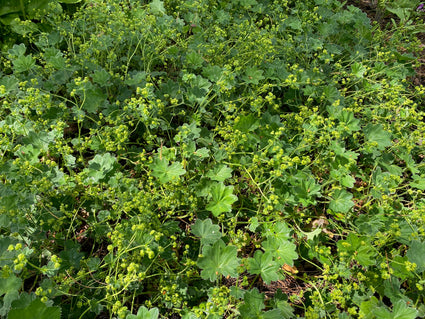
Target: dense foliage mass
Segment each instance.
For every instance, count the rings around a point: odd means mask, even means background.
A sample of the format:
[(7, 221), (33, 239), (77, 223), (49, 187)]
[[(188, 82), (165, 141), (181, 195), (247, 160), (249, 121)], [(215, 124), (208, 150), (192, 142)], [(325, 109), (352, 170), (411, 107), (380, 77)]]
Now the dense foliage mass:
[(358, 9), (335, 0), (163, 0), (90, 0), (74, 5), (52, 1), (41, 10), (17, 11), (2, 20), (0, 63), (0, 317), (5, 318), (209, 318), (413, 318), (424, 315), (425, 257), (425, 187), (423, 86), (414, 87), (408, 77), (413, 77), (417, 43), (408, 29), (400, 27), (384, 33)]

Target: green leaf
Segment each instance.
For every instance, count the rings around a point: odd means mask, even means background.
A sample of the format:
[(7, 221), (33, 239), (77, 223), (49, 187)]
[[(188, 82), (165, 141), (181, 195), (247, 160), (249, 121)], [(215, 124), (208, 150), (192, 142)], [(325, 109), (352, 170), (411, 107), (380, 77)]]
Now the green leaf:
[(335, 141), (334, 140), (331, 144), (331, 150), (335, 152), (335, 155), (344, 158), (348, 160), (356, 160), (359, 155), (360, 154), (352, 151), (348, 151), (338, 143)]
[(269, 251), (265, 253), (261, 251), (257, 250), (255, 253), (253, 258), (248, 258), (248, 272), (252, 274), (260, 274), (264, 282), (268, 285), (273, 281), (279, 280), (279, 276), (278, 272), (280, 265), (273, 260), (273, 254)]
[(17, 57), (23, 56), (24, 55), (26, 51), (26, 47), (25, 44), (22, 43), (18, 45), (14, 44), (12, 48), (13, 49), (9, 49), (8, 52), (10, 55)]
[(340, 213), (346, 213), (354, 206), (354, 202), (352, 201), (353, 195), (350, 193), (344, 190), (336, 190), (333, 195), (333, 198), (329, 205), (329, 207), (332, 211)]
[(114, 165), (116, 162), (116, 158), (115, 156), (110, 154), (111, 153), (107, 153), (100, 155), (101, 154), (96, 154), (94, 158), (88, 162), (89, 164), (89, 168), (93, 170), (100, 170), (104, 172), (107, 172), (113, 169)]
[(401, 23), (401, 24), (405, 24), (406, 22), (410, 17), (412, 12), (412, 8), (406, 8), (398, 7), (392, 8), (388, 6), (386, 6), (386, 9), (390, 12), (394, 14), (400, 19)]
[(92, 76), (94, 82), (102, 86), (108, 86), (109, 83), (110, 85), (110, 80), (111, 76), (106, 70), (102, 69), (100, 70), (96, 70)]
[(200, 137), (201, 128), (197, 127), (197, 126), (196, 122), (192, 122), (191, 124), (187, 124), (187, 123), (184, 124), (178, 128), (178, 133), (174, 138), (174, 140), (178, 143), (184, 141), (188, 142), (192, 142)]
[(240, 116), (239, 121), (235, 124), (234, 128), (244, 133), (255, 131), (260, 125), (258, 118), (252, 114), (251, 114), (244, 116)]
[(410, 262), (415, 263), (417, 266), (417, 270), (419, 273), (425, 271), (425, 241), (423, 242), (415, 240), (410, 243), (410, 247), (406, 254)]
[(306, 232), (302, 231), (301, 232), (305, 237), (306, 235), (307, 241), (312, 240), (316, 237), (322, 233), (322, 228), (319, 227), (310, 232)]
[(352, 176), (348, 174), (347, 170), (342, 167), (341, 167), (337, 170), (331, 170), (330, 175), (333, 178), (340, 182), (342, 186), (346, 187), (351, 188), (354, 186), (355, 180)]
[(91, 271), (95, 271), (99, 269), (99, 265), (101, 264), (101, 260), (97, 257), (91, 257), (86, 260), (86, 261), (88, 268)]
[(67, 268), (74, 267), (72, 268), (79, 269), (81, 260), (84, 256), (84, 254), (79, 251), (81, 246), (77, 243), (70, 240), (69, 240), (65, 242), (63, 250), (59, 253), (59, 256), (62, 260), (62, 269)]
[(404, 170), (400, 166), (394, 165), (392, 164), (394, 160), (394, 158), (392, 155), (386, 154), (384, 158), (383, 156), (379, 161), (379, 165), (386, 169), (391, 175), (402, 176)]
[(265, 307), (264, 302), (265, 297), (263, 293), (259, 293), (255, 287), (253, 290), (249, 291), (244, 294), (244, 302), (239, 308), (240, 313), (242, 318), (250, 319), (255, 318), (260, 319), (277, 319), (282, 318), (281, 313), (278, 309), (274, 309), (270, 311), (262, 312)]
[(11, 305), (13, 309), (14, 308), (24, 308), (28, 307), (31, 303), (32, 302), (37, 298), (34, 292), (31, 293), (23, 292), (19, 295), (19, 298), (13, 301)]
[(382, 307), (378, 307), (373, 310), (373, 314), (375, 315), (377, 319), (415, 319), (417, 316), (417, 310), (406, 305), (406, 301), (402, 300), (399, 300), (393, 304), (393, 311), (391, 312), (386, 308)]
[(8, 76), (2, 75), (4, 76), (0, 77), (0, 85), (2, 85), (5, 87), (6, 91), (4, 94), (12, 93), (13, 92), (17, 92), (19, 87), (19, 83), (20, 81), (13, 75)]
[(360, 130), (360, 124), (359, 126), (360, 120), (356, 118), (355, 118), (354, 114), (351, 112), (342, 111), (338, 119), (345, 124), (348, 128), (350, 133)]
[(316, 184), (314, 177), (309, 177), (305, 178), (301, 177), (299, 178), (294, 178), (294, 193), (297, 197), (298, 200), (302, 205), (307, 206), (315, 203), (315, 198), (318, 196), (322, 196), (320, 192), (321, 188), (319, 184)]
[(369, 142), (375, 142), (378, 144), (377, 147), (380, 151), (391, 145), (391, 133), (388, 132), (383, 129), (382, 125), (378, 124), (373, 124), (369, 123), (364, 129), (364, 133), (366, 138)]
[(90, 113), (96, 113), (99, 109), (105, 102), (107, 98), (107, 95), (101, 90), (103, 89), (93, 86), (87, 89), (86, 89), (82, 95), (84, 96), (84, 103), (82, 106), (83, 109)]
[(353, 253), (357, 253), (357, 256), (356, 254), (354, 259), (358, 261), (360, 265), (365, 266), (365, 267), (373, 265), (376, 263), (375, 257), (375, 251), (368, 245), (363, 245), (365, 246), (361, 246)]
[(365, 267), (370, 266), (376, 264), (376, 252), (375, 250), (368, 240), (368, 238), (363, 236), (358, 236), (354, 233), (350, 233), (345, 240), (338, 240), (337, 245), (339, 251), (344, 252), (354, 260), (355, 260), (361, 265)]
[(195, 313), (191, 312), (187, 312), (180, 318), (185, 319), (199, 319), (199, 318)]
[(165, 14), (165, 11), (164, 2), (160, 0), (153, 0), (150, 4), (150, 8), (151, 12), (155, 15), (161, 15)]
[(290, 319), (295, 318), (294, 311), (293, 307), (289, 304), (289, 302), (282, 300), (278, 301), (276, 303), (277, 308), (280, 310), (280, 318), (286, 319)]
[(351, 188), (353, 187), (355, 182), (355, 178), (350, 175), (346, 175), (342, 177), (340, 181), (341, 181), (341, 185), (347, 187), (347, 188)]
[(36, 146), (35, 148), (32, 144), (27, 144), (25, 145), (20, 147), (18, 151), (14, 153), (16, 154), (14, 155), (20, 156), (19, 157), (28, 161), (32, 164), (38, 163), (39, 162), (39, 158), (38, 158), (41, 152), (40, 148)]
[(352, 73), (355, 77), (359, 78), (363, 78), (363, 76), (366, 71), (366, 67), (361, 64), (362, 63), (356, 62), (351, 66)]
[(260, 294), (256, 288), (254, 288), (254, 289), (245, 293), (244, 298), (244, 304), (241, 305), (239, 309), (242, 318), (258, 318), (261, 313), (261, 311), (265, 308), (264, 301), (264, 294)]
[(42, 319), (60, 319), (61, 315), (61, 308), (56, 306), (54, 307), (49, 307), (44, 304), (40, 299), (35, 299), (28, 307), (21, 309), (11, 309), (8, 315), (8, 319), (35, 319), (33, 318)]
[(374, 316), (371, 318), (382, 319), (392, 319), (394, 318), (392, 314), (387, 308), (383, 307), (375, 307), (377, 308), (373, 309), (373, 314)]
[(376, 297), (372, 296), (368, 301), (364, 301), (360, 304), (359, 311), (359, 315), (361, 315), (366, 319), (370, 319), (374, 318), (373, 313), (373, 312), (378, 306), (379, 301), (378, 300)]
[[(331, 103), (332, 103), (337, 100), (341, 99), (341, 95), (339, 91), (336, 87), (331, 85), (328, 85), (323, 88), (323, 92), (322, 95)], [(339, 116), (339, 111), (335, 110), (334, 116), (340, 117)], [(338, 109), (340, 107), (339, 105)]]
[(256, 230), (259, 226), (259, 222), (257, 217), (253, 217), (251, 218), (250, 219), (249, 229), (251, 232), (255, 232)]
[(237, 286), (231, 286), (230, 289), (230, 296), (234, 297), (238, 299), (242, 299), (243, 298), (246, 291), (241, 288)]
[(25, 72), (31, 70), (35, 65), (35, 59), (30, 55), (26, 55), (28, 56), (19, 56), (18, 58), (13, 60), (13, 62), (14, 70), (17, 72)]
[(406, 301), (402, 300), (399, 300), (393, 304), (393, 318), (396, 319), (415, 319), (417, 316), (417, 310), (413, 308), (407, 306)]
[(210, 150), (204, 147), (203, 148), (197, 149), (193, 154), (198, 157), (202, 159), (203, 158), (205, 158), (209, 156), (209, 154)]
[(126, 319), (157, 319), (159, 315), (159, 311), (158, 308), (153, 308), (149, 310), (146, 307), (142, 306), (138, 309), (137, 315), (129, 314), (126, 317)]
[(180, 176), (186, 173), (186, 172), (183, 166), (180, 162), (175, 162), (168, 166), (168, 160), (164, 158), (160, 159), (156, 158), (151, 166), (153, 176), (159, 179), (159, 181), (163, 184), (176, 179)]
[(264, 79), (263, 72), (265, 71), (261, 70), (260, 70), (254, 67), (248, 67), (246, 70), (244, 77), (243, 75), (243, 79), (246, 83), (253, 84), (257, 84), (262, 80)]
[(238, 197), (233, 194), (233, 186), (226, 186), (221, 182), (212, 186), (210, 190), (212, 197), (211, 202), (207, 205), (206, 209), (212, 212), (213, 216), (217, 216), (224, 212), (230, 212), (232, 204), (237, 201)]
[(383, 295), (384, 295), (394, 302), (395, 301), (401, 299), (408, 301), (409, 299), (404, 293), (405, 290), (401, 287), (400, 280), (404, 281), (408, 278), (416, 277), (414, 273), (406, 270), (405, 262), (407, 262), (407, 257), (396, 256), (389, 264), (389, 269), (393, 268), (392, 269), (392, 276), (388, 279), (383, 282)]
[(274, 309), (267, 311), (262, 314), (261, 317), (263, 319), (280, 319), (285, 318), (282, 315), (282, 311), (279, 309)]
[(237, 269), (240, 263), (237, 257), (237, 250), (236, 246), (226, 246), (224, 242), (220, 239), (211, 246), (208, 245), (204, 246), (202, 253), (203, 257), (200, 257), (197, 263), (198, 266), (202, 269), (201, 273), (201, 277), (205, 280), (215, 281), (219, 275), (230, 276), (234, 278), (238, 276)]
[(58, 0), (58, 2), (63, 3), (69, 4), (73, 4), (81, 2), (81, 0)]
[(239, 0), (239, 4), (245, 8), (247, 9), (251, 7), (252, 6), (256, 5), (258, 2), (255, 0)]
[(11, 275), (6, 278), (0, 278), (0, 296), (5, 295), (0, 299), (2, 302), (0, 305), (0, 317), (2, 317), (7, 313), (10, 308), (12, 303), (19, 298), (19, 290), (22, 285), (22, 279), (15, 276), (15, 275)]
[(290, 15), (284, 22), (284, 24), (295, 30), (302, 30), (302, 23), (300, 19), (294, 15)]
[(50, 64), (57, 69), (64, 69), (66, 66), (66, 60), (62, 52), (55, 48), (47, 48), (45, 51), (44, 56), (45, 60)]
[(219, 66), (215, 65), (214, 66), (211, 65), (205, 66), (202, 71), (202, 75), (210, 80), (210, 81), (215, 82), (216, 82), (221, 78), (223, 70)]
[(411, 154), (406, 152), (402, 152), (402, 153), (397, 155), (404, 161), (406, 166), (412, 173), (413, 174), (417, 174), (419, 171), (417, 167), (417, 165)]
[(227, 166), (222, 164), (222, 165), (215, 166), (215, 167), (206, 174), (206, 177), (210, 178), (212, 180), (219, 181), (217, 182), (222, 182), (232, 176), (232, 169)]
[(425, 176), (412, 175), (413, 181), (409, 183), (410, 186), (417, 189), (424, 191), (425, 189)]
[(263, 224), (263, 230), (262, 234), (269, 239), (271, 238), (278, 241), (280, 243), (286, 242), (286, 241), (292, 237), (291, 234), (292, 231), (290, 227), (288, 227), (287, 223), (286, 223), (282, 221), (278, 221), (280, 222), (269, 223)]
[(145, 81), (147, 76), (146, 72), (142, 71), (136, 71), (138, 72), (130, 73), (132, 77), (128, 77), (124, 82), (126, 84), (130, 86), (141, 86), (141, 87), (145, 86)]
[(211, 83), (211, 82), (204, 78), (200, 75), (198, 75), (192, 79), (191, 84), (192, 86), (203, 90), (206, 92), (208, 91), (212, 84)]
[(293, 261), (298, 258), (298, 254), (296, 252), (296, 245), (287, 240), (279, 240), (275, 238), (271, 237), (262, 243), (262, 246), (265, 252), (269, 252), (273, 254), (276, 259), (276, 262), (281, 266), (287, 264), (293, 267)]
[(220, 227), (219, 226), (212, 223), (211, 219), (207, 218), (209, 219), (203, 220), (197, 219), (195, 223), (192, 227), (192, 233), (197, 236), (202, 238), (201, 239), (201, 244), (204, 245), (212, 244), (214, 243), (221, 238), (222, 235), (220, 231)]
[(0, 11), (0, 17), (3, 16), (10, 15), (8, 14), (20, 12), (21, 10), (20, 4), (15, 0), (4, 0), (1, 2)]
[(13, 291), (3, 295), (5, 296), (1, 299), (2, 303), (0, 303), (0, 318), (4, 318), (11, 308), (12, 303), (14, 303), (19, 297), (19, 292), (17, 291)]
[(48, 6), (51, 1), (52, 0), (26, 0), (25, 2), (27, 3), (27, 7), (26, 11), (29, 12), (33, 12), (36, 10), (40, 10), (40, 11), (49, 9), (48, 8)]
[(41, 269), (42, 273), (47, 276), (50, 277), (54, 276), (56, 273), (57, 272), (55, 267), (55, 263), (51, 261), (50, 260), (47, 264), (47, 265), (42, 266)]
[(1, 295), (10, 293), (14, 291), (18, 291), (20, 288), (22, 284), (22, 279), (19, 278), (13, 275), (12, 275), (6, 278), (0, 278), (0, 297)]
[(186, 62), (187, 66), (193, 69), (201, 68), (204, 61), (204, 60), (201, 55), (195, 52), (191, 52), (187, 54), (186, 55)]
[(117, 160), (115, 156), (108, 153), (103, 154), (96, 154), (94, 158), (88, 162), (89, 166), (84, 171), (87, 175), (86, 182), (98, 182), (106, 177), (108, 173), (110, 173), (114, 168)]
[(35, 32), (39, 30), (37, 24), (31, 21), (29, 21), (27, 20), (25, 24), (22, 24), (20, 21), (16, 20), (10, 22), (10, 25), (13, 31), (18, 34), (25, 36), (30, 33)]

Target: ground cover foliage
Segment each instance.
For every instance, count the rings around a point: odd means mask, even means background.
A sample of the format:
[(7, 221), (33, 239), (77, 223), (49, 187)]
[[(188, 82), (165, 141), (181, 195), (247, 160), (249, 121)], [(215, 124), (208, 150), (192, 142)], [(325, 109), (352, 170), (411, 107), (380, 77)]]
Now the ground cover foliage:
[(250, 0), (148, 1), (87, 0), (44, 3), (42, 7), (1, 11), (0, 110), (0, 317), (9, 318), (290, 318), (414, 318), (424, 315), (425, 230), (424, 87), (411, 85), (419, 45), (411, 29), (396, 26), (391, 33), (379, 30), (358, 8), (335, 1)]

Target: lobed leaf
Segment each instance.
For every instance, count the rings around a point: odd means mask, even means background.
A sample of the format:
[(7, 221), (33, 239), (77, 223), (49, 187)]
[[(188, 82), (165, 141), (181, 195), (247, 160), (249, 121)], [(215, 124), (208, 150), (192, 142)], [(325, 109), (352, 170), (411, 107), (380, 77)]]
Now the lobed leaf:
[(180, 176), (186, 173), (186, 171), (183, 166), (180, 162), (175, 162), (170, 165), (168, 164), (168, 160), (164, 158), (160, 159), (156, 158), (151, 166), (152, 171), (152, 175), (157, 178), (158, 178), (161, 183), (164, 184), (176, 179)]
[(204, 246), (202, 253), (203, 257), (199, 258), (197, 265), (202, 269), (201, 273), (201, 277), (206, 280), (215, 281), (218, 277), (220, 275), (233, 277), (234, 278), (238, 276), (237, 269), (240, 263), (237, 257), (237, 250), (236, 246), (232, 246), (230, 245), (226, 246), (222, 239), (216, 241), (212, 246), (208, 245)]
[(230, 212), (232, 208), (232, 204), (238, 200), (237, 196), (233, 194), (233, 186), (226, 186), (221, 182), (213, 185), (210, 189), (211, 197), (212, 197), (209, 203), (206, 207), (207, 210), (211, 211), (214, 216), (217, 216), (224, 212)]
[(264, 253), (261, 251), (257, 250), (255, 253), (253, 258), (248, 258), (248, 269), (249, 273), (254, 274), (260, 274), (264, 282), (268, 285), (273, 281), (278, 281), (279, 277), (278, 271), (280, 266), (278, 263), (273, 260), (273, 253), (270, 251)]
[(197, 219), (195, 223), (192, 227), (192, 233), (197, 236), (202, 238), (201, 239), (201, 244), (203, 245), (207, 245), (215, 243), (216, 241), (220, 239), (222, 235), (221, 236), (220, 228), (219, 226), (212, 223), (211, 219), (207, 218), (209, 219), (203, 220)]
[(332, 211), (340, 213), (346, 213), (354, 206), (354, 202), (352, 201), (353, 195), (350, 193), (344, 190), (336, 190), (333, 195), (332, 198), (333, 198), (329, 205), (329, 207)]
[(49, 307), (45, 304), (39, 299), (35, 299), (30, 305), (25, 308), (11, 309), (8, 314), (8, 319), (35, 319), (33, 318), (42, 319), (61, 319), (61, 308), (56, 306), (54, 307)]

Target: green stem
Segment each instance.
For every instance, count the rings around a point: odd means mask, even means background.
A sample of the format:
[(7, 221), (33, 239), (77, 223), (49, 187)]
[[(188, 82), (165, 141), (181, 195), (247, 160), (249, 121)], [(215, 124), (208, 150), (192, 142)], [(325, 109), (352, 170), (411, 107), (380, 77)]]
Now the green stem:
[(22, 13), (23, 13), (23, 16), (26, 20), (26, 15), (25, 8), (23, 0), (20, 0), (20, 5)]
[(260, 274), (257, 274), (253, 281), (251, 283), (249, 287), (249, 289), (251, 289), (253, 285), (257, 280), (259, 278)]

